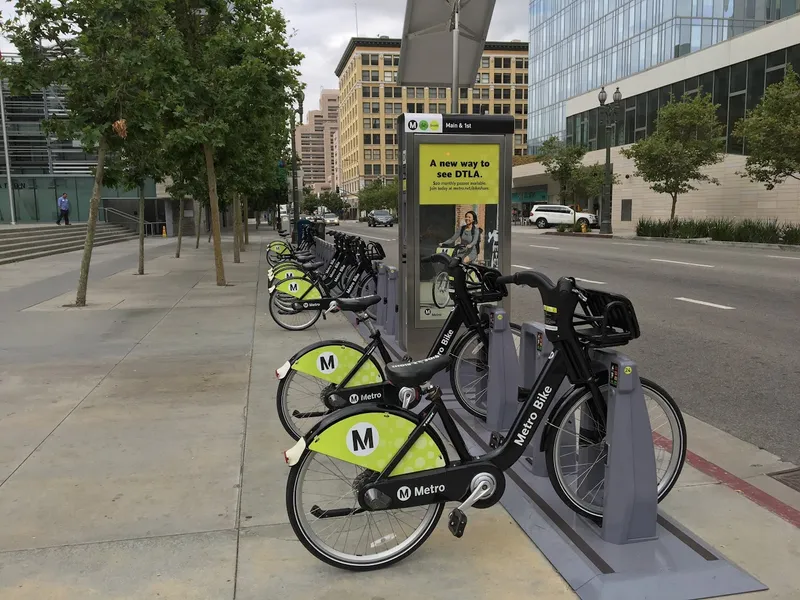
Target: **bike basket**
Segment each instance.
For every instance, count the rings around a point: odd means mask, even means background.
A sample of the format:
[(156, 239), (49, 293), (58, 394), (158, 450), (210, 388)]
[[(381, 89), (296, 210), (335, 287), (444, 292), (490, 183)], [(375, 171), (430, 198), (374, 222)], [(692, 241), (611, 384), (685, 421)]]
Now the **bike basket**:
[(580, 292), (585, 296), (586, 300), (581, 299), (580, 304), (584, 313), (577, 312), (573, 317), (573, 324), (579, 340), (593, 347), (612, 347), (624, 345), (640, 336), (640, 329), (633, 305), (627, 297), (620, 295), (594, 289), (586, 289), (581, 288)]
[(380, 243), (371, 241), (368, 245), (366, 253), (368, 260), (375, 261), (379, 261), (383, 260), (386, 256), (385, 252), (382, 247)]

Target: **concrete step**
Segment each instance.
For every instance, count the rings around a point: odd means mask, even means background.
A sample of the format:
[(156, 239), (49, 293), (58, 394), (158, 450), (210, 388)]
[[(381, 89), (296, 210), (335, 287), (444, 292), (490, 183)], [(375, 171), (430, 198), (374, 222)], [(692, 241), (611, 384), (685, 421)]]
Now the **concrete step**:
[[(82, 250), (84, 247), (84, 239), (78, 241), (71, 241), (63, 243), (45, 245), (35, 248), (30, 248), (12, 251), (8, 252), (0, 251), (0, 265), (12, 263), (64, 253)], [(137, 234), (121, 232), (121, 233), (102, 235), (96, 235), (94, 245), (92, 246), (96, 247), (137, 239)]]
[[(85, 234), (80, 236), (73, 236), (65, 239), (61, 238), (57, 238), (42, 242), (32, 244), (28, 243), (19, 244), (12, 246), (0, 246), (0, 256), (4, 257), (19, 256), (39, 251), (58, 249), (62, 247), (77, 245), (83, 246), (85, 239)], [(129, 235), (127, 232), (114, 230), (96, 232), (95, 237), (96, 242), (112, 237), (123, 235)]]
[[(66, 237), (78, 235), (85, 236), (87, 228), (86, 224), (77, 224), (68, 226), (53, 226), (45, 228), (33, 227), (29, 228), (9, 229), (0, 229), (0, 245), (7, 243), (17, 242), (21, 240), (37, 240), (61, 237), (66, 236)], [(122, 230), (129, 231), (125, 227), (116, 224), (98, 223), (96, 230)]]
[[(55, 243), (59, 243), (72, 240), (84, 240), (86, 236), (86, 229), (81, 230), (69, 231), (60, 235), (50, 234), (27, 237), (17, 237), (6, 239), (0, 238), (0, 251), (10, 250), (27, 247), (40, 247)], [(103, 227), (97, 229), (95, 235), (115, 233), (130, 233), (127, 229), (112, 227)]]

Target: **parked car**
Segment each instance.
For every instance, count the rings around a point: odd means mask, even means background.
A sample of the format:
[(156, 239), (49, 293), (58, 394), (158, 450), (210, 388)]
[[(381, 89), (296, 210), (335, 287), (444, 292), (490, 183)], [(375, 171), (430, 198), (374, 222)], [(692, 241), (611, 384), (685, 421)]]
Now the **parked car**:
[(532, 210), (529, 217), (529, 222), (535, 225), (541, 229), (547, 228), (551, 226), (563, 224), (571, 225), (576, 222), (579, 226), (584, 222), (590, 229), (598, 226), (597, 218), (594, 214), (585, 212), (576, 212), (572, 207), (557, 205), (537, 205)]
[(394, 218), (388, 210), (379, 209), (381, 210), (374, 210), (369, 212), (367, 220), (368, 226), (375, 227), (380, 225), (385, 227), (388, 226), (393, 227), (394, 223)]
[(327, 225), (336, 225), (336, 226), (340, 225), (338, 216), (334, 213), (325, 213), (323, 217), (324, 223)]

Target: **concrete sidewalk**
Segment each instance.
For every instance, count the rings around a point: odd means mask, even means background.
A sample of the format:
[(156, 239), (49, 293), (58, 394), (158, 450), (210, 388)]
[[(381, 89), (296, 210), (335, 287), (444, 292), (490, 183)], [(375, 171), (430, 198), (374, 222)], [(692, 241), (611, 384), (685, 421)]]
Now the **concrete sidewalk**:
[[(280, 427), (275, 410), (275, 368), (302, 346), (321, 337), (358, 339), (350, 325), (340, 315), (299, 334), (281, 330), (271, 321), (258, 233), (239, 265), (232, 264), (229, 244), (225, 252), (228, 287), (216, 287), (210, 246), (203, 241), (198, 251), (190, 243), (179, 260), (164, 254), (147, 260), (145, 277), (135, 277), (131, 266), (90, 283), (87, 309), (64, 309), (73, 296), (46, 262), (30, 261), (24, 271), (0, 268), (0, 332), (0, 517), (0, 599), (19, 600), (283, 598), (287, 600), (317, 598), (333, 599), (414, 597), (483, 599), (502, 589), (501, 597), (572, 598), (572, 592), (500, 507), (482, 513), (463, 540), (456, 542), (442, 526), (413, 558), (389, 570), (356, 576), (324, 566), (303, 549), (287, 523), (284, 498), (286, 471), (281, 452), (292, 443)], [(63, 264), (55, 273), (72, 273), (74, 265)], [(506, 559), (517, 556), (524, 569)], [(131, 260), (121, 253), (112, 260)]]
[[(276, 327), (268, 313), (263, 244), (271, 233), (253, 234), (251, 248), (236, 266), (226, 240), (225, 266), (229, 287), (216, 287), (211, 246), (203, 239), (199, 250), (187, 243), (181, 259), (172, 258), (172, 240), (148, 245), (147, 276), (135, 276), (135, 245), (95, 255), (87, 309), (64, 309), (73, 299), (80, 253), (38, 260), (0, 267), (0, 552), (0, 597), (4, 600), (165, 599), (384, 599), (425, 597), (435, 599), (574, 598), (574, 594), (500, 506), (472, 513), (468, 533), (457, 541), (441, 523), (429, 541), (410, 558), (387, 570), (357, 575), (330, 568), (311, 556), (295, 538), (285, 515), (285, 482), (287, 471), (280, 453), (292, 443), (277, 421), (275, 369), (302, 346), (320, 339), (360, 339), (342, 316), (327, 319), (306, 332), (289, 332)], [(791, 507), (800, 507), (800, 494), (762, 475), (788, 466), (769, 454), (688, 416), (691, 451), (725, 469), (734, 479), (709, 475), (687, 463), (678, 486), (663, 503), (664, 509), (771, 588), (750, 598), (796, 599), (800, 593), (800, 529), (750, 500), (735, 481), (757, 485)]]

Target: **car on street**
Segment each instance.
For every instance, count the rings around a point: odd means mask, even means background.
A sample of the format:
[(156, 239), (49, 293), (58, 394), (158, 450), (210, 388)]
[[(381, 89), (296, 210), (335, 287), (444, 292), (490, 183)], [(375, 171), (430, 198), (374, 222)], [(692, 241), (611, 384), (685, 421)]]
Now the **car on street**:
[(571, 225), (575, 223), (579, 225), (585, 223), (588, 228), (593, 228), (598, 226), (597, 218), (594, 214), (586, 212), (577, 212), (572, 208), (567, 206), (543, 204), (535, 206), (532, 210), (529, 217), (529, 222), (541, 229), (562, 224)]
[(387, 226), (394, 227), (394, 218), (388, 210), (380, 209), (371, 211), (368, 213), (367, 222), (370, 227), (382, 226), (386, 227)]
[(331, 225), (331, 226), (336, 225), (336, 226), (340, 225), (339, 221), (339, 217), (334, 213), (325, 213), (323, 217), (324, 222), (326, 226)]

